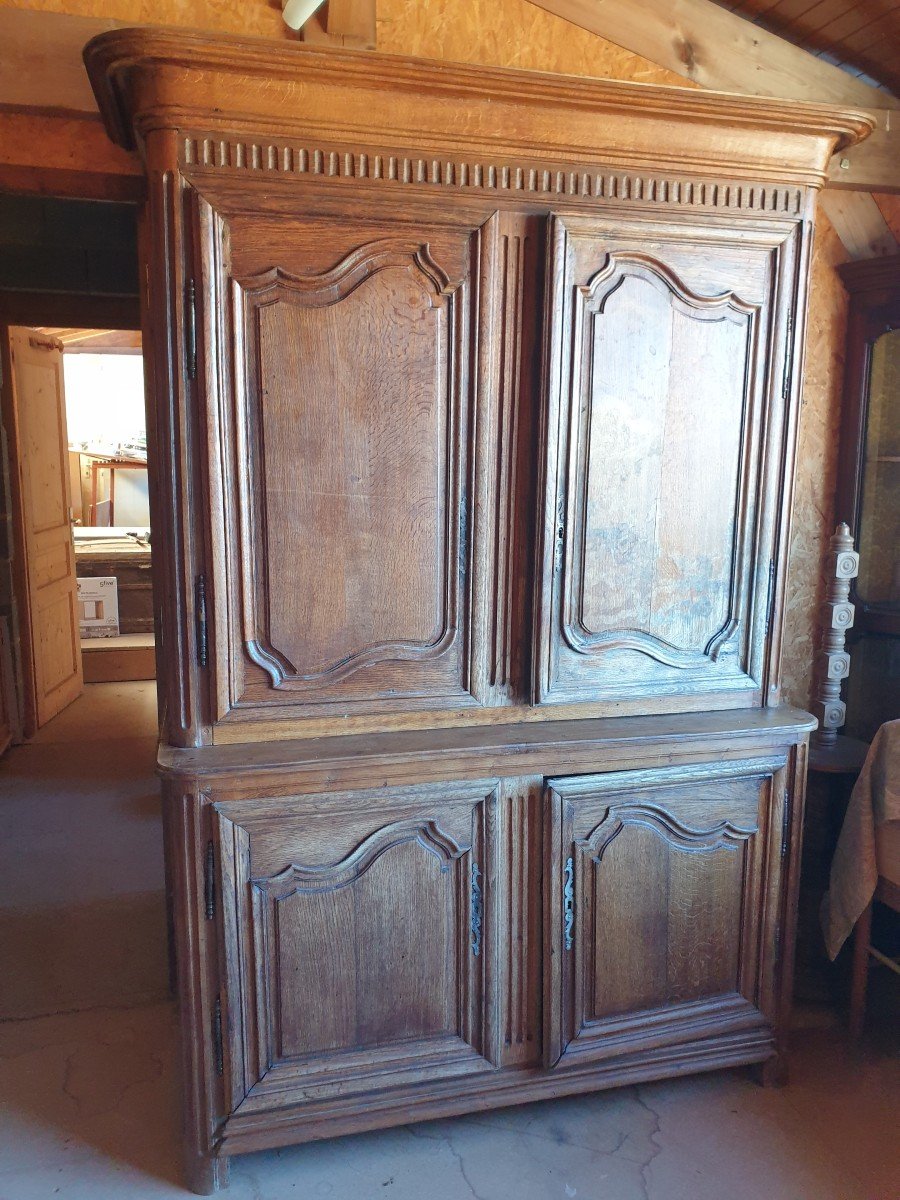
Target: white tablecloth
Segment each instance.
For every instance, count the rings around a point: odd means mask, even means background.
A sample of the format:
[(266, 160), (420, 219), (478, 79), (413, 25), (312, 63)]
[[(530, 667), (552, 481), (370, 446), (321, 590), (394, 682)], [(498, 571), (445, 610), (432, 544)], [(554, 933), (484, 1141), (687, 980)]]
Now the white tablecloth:
[(860, 916), (872, 899), (880, 874), (900, 884), (900, 743), (900, 719), (881, 726), (872, 742), (860, 775), (853, 789), (831, 867), (830, 888), (823, 901), (821, 916), (826, 946), (829, 956), (834, 959)]

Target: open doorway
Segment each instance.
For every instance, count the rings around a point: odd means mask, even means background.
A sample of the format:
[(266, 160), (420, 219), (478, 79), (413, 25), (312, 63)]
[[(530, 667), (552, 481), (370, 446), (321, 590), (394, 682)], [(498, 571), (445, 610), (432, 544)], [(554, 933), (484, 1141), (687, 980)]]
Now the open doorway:
[[(12, 969), (0, 971), (0, 1022), (105, 1006), (127, 1007), (164, 1000), (169, 991), (162, 833), (156, 775), (157, 704), (152, 641), (153, 612), (147, 513), (140, 327), (137, 216), (131, 204), (0, 194), (0, 726), (0, 750), (12, 743), (0, 762), (0, 819), (8, 835), (0, 841), (0, 956)], [(117, 621), (111, 636), (82, 638), (85, 610), (78, 598), (78, 579), (116, 579)], [(18, 335), (36, 373), (37, 400), (14, 412), (11, 340)], [(38, 512), (25, 553), (23, 445), (26, 439), (39, 467), (29, 503)], [(44, 667), (47, 703), (39, 729), (35, 689), (22, 686), (37, 661)], [(137, 640), (144, 664), (137, 672), (129, 643)], [(43, 637), (35, 637), (33, 613), (40, 607)], [(111, 682), (90, 682), (99, 666)]]
[(13, 586), (18, 608), (18, 661), (12, 664), (22, 702), (23, 736), (32, 736), (81, 695), (84, 683), (153, 679), (155, 675), (149, 498), (141, 336), (139, 331), (42, 326), (8, 326), (3, 341), (9, 381), (4, 400), (10, 475), (11, 511), (18, 552), (12, 559)]

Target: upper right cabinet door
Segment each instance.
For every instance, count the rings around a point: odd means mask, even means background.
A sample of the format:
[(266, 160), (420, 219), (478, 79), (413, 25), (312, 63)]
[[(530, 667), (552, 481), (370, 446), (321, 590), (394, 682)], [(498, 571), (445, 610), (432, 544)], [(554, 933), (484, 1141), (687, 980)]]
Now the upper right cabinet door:
[(790, 495), (792, 312), (797, 283), (798, 225), (784, 219), (735, 225), (568, 215), (553, 218), (550, 230), (549, 308), (542, 434), (543, 523), (539, 541), (534, 674), (535, 702), (586, 703), (626, 712), (758, 705), (776, 694), (769, 642), (785, 512), (782, 500)]

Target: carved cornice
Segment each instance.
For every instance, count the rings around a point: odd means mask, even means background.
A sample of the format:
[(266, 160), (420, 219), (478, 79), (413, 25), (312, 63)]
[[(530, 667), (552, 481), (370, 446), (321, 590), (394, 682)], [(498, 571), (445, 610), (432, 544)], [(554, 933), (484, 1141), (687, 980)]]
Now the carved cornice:
[(121, 145), (131, 146), (154, 131), (204, 128), (220, 136), (253, 137), (256, 130), (287, 139), (321, 138), (361, 147), (388, 145), (425, 148), (442, 160), (460, 155), (479, 162), (493, 155), (590, 164), (603, 161), (627, 171), (681, 171), (707, 178), (728, 175), (761, 181), (821, 185), (830, 155), (868, 135), (874, 120), (862, 112), (823, 105), (483, 67), (333, 49), (327, 51), (259, 39), (239, 39), (190, 31), (114, 30), (89, 42), (84, 59), (109, 133)]
[(481, 160), (400, 152), (370, 152), (289, 142), (216, 137), (190, 133), (180, 138), (179, 155), (181, 165), (189, 174), (196, 170), (244, 174), (291, 176), (392, 187), (446, 188), (479, 194), (515, 195), (557, 200), (593, 200), (730, 211), (740, 211), (790, 217), (802, 212), (805, 192), (800, 187), (750, 183), (737, 180), (710, 180), (579, 166), (521, 161)]

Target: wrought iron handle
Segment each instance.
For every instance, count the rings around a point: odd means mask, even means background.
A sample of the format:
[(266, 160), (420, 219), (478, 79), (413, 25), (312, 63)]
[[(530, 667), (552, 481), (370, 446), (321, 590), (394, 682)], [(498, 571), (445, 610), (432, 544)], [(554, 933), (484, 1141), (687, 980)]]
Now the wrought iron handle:
[(571, 951), (573, 944), (574, 907), (574, 871), (573, 858), (569, 857), (565, 863), (564, 874), (563, 901), (564, 933), (564, 947), (566, 951)]
[(472, 952), (477, 958), (480, 954), (482, 934), (483, 912), (483, 903), (482, 890), (479, 880), (481, 873), (477, 863), (473, 863), (471, 874), (471, 912), (470, 923)]

